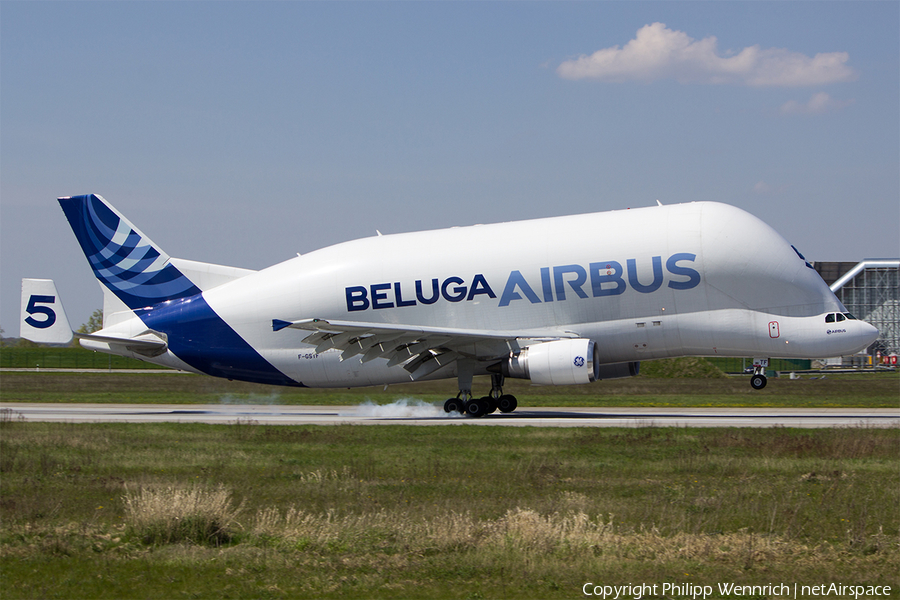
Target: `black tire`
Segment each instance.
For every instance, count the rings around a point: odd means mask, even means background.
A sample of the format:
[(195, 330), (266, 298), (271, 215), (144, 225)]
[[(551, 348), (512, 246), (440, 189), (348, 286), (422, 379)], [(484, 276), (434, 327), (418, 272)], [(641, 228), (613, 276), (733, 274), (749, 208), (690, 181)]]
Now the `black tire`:
[(457, 412), (461, 414), (466, 414), (465, 403), (461, 399), (457, 398), (451, 398), (446, 400), (444, 404), (444, 410), (446, 413)]
[(752, 389), (759, 390), (765, 388), (767, 383), (767, 378), (763, 375), (757, 374), (752, 376), (750, 381)]
[(489, 405), (482, 397), (477, 399), (473, 399), (468, 402), (466, 406), (466, 412), (472, 417), (479, 418), (488, 414)]
[(504, 394), (499, 397), (497, 401), (497, 405), (499, 410), (503, 413), (509, 413), (514, 411), (517, 407), (517, 400), (515, 396), (508, 394)]
[(485, 396), (480, 399), (485, 402), (487, 406), (487, 414), (491, 414), (497, 410), (497, 401), (493, 397), (489, 396)]

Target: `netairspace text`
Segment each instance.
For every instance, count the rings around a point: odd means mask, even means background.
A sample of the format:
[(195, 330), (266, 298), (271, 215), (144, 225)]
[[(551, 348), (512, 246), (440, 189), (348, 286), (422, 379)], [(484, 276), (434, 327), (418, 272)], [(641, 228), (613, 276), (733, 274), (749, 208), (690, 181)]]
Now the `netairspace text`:
[(719, 596), (771, 596), (791, 598), (818, 597), (830, 596), (857, 599), (861, 597), (880, 596), (890, 596), (892, 586), (850, 585), (838, 583), (811, 585), (790, 584), (742, 585), (731, 583), (718, 583), (715, 589), (712, 585), (698, 585), (689, 583), (679, 584), (673, 583), (649, 584), (602, 585), (588, 582), (581, 588), (585, 596), (594, 596), (612, 600), (625, 599), (640, 600), (646, 596), (672, 596), (689, 597), (693, 599), (706, 599), (717, 590)]

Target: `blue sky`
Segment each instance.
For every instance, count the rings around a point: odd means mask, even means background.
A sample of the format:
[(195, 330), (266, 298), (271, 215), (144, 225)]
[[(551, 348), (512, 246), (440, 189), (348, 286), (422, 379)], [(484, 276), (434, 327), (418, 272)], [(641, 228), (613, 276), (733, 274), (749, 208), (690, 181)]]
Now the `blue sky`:
[[(107, 199), (172, 256), (258, 269), (327, 245), (380, 232), (389, 233), (671, 203), (712, 200), (738, 206), (768, 221), (811, 260), (855, 260), (900, 255), (900, 2), (620, 2), (348, 3), (2, 2), (0, 6), (0, 327), (17, 336), (21, 277), (54, 278), (74, 326), (84, 322), (103, 300), (55, 197), (94, 192)], [(453, 248), (421, 248), (410, 252), (452, 252)], [(510, 252), (529, 240), (510, 240)]]

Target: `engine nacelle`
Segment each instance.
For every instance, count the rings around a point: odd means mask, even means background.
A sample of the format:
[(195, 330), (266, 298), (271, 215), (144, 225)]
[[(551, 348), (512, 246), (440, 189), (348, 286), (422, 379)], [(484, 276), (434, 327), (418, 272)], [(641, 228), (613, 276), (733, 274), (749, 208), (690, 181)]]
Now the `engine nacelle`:
[(623, 378), (635, 376), (639, 375), (640, 362), (627, 362), (625, 363), (605, 364), (600, 366), (599, 372), (597, 376), (597, 380), (601, 380)]
[(550, 341), (527, 346), (517, 353), (512, 354), (506, 361), (499, 366), (504, 376), (530, 379), (533, 383), (541, 385), (564, 385), (589, 383), (597, 380), (600, 367), (599, 356), (595, 351), (595, 341), (580, 338)]

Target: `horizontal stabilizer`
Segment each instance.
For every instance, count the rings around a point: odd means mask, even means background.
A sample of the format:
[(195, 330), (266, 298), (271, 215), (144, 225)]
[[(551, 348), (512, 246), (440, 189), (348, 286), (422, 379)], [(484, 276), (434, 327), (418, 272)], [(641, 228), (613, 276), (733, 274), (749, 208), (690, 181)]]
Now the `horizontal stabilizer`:
[(132, 338), (128, 338), (91, 334), (75, 334), (79, 339), (82, 346), (88, 349), (93, 349), (90, 342), (98, 342), (98, 343), (121, 347), (131, 352), (149, 357), (159, 356), (167, 351), (167, 343), (157, 332), (149, 332)]

